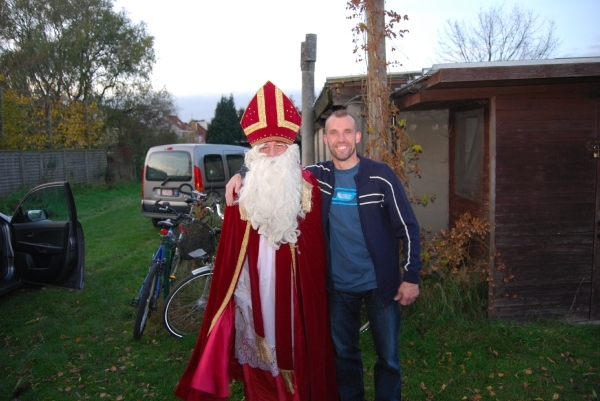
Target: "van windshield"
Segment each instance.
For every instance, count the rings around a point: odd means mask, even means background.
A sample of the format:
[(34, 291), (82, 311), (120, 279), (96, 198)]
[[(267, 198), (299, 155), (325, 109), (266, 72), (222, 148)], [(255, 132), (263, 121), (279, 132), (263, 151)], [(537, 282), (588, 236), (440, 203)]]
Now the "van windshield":
[(164, 181), (168, 179), (170, 181), (188, 181), (192, 179), (192, 163), (190, 153), (185, 151), (161, 151), (152, 153), (151, 154), (146, 165), (145, 176), (146, 181)]

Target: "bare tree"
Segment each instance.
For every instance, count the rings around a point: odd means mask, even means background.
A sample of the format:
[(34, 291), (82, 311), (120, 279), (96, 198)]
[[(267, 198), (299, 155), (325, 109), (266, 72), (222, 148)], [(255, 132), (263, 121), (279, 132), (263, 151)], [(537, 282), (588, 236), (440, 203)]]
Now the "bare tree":
[(503, 5), (493, 5), (487, 11), (480, 8), (476, 20), (472, 23), (455, 20), (447, 20), (442, 32), (438, 32), (438, 48), (436, 52), (438, 59), (442, 62), (478, 62), (489, 61), (546, 59), (551, 57), (561, 43), (555, 35), (555, 22), (551, 20), (542, 20), (539, 15), (516, 4), (510, 12), (505, 12)]

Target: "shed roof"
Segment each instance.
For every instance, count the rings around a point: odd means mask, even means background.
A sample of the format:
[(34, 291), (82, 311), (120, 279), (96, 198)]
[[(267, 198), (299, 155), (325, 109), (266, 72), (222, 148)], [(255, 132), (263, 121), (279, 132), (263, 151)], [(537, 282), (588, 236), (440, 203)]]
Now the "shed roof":
[[(424, 69), (424, 74), (415, 80), (409, 81), (393, 92), (392, 96), (401, 110), (418, 110), (440, 108), (448, 108), (447, 103), (460, 96), (451, 89), (473, 89), (473, 96), (481, 95), (487, 98), (497, 88), (507, 86), (578, 83), (600, 80), (600, 57), (590, 57), (588, 58), (568, 58), (545, 60), (524, 60), (469, 63), (435, 64), (429, 69)], [(486, 90), (481, 88), (493, 88)]]

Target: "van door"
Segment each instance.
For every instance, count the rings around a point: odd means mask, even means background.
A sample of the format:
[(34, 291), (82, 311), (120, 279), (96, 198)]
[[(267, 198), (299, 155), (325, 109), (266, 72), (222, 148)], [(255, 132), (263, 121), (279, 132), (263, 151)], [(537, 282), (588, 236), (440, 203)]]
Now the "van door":
[(203, 166), (204, 174), (204, 178), (203, 182), (204, 186), (204, 191), (209, 194), (212, 191), (218, 192), (222, 195), (222, 190), (226, 183), (227, 177), (225, 165), (222, 154), (217, 153), (201, 155), (201, 163)]
[(206, 154), (200, 157), (203, 168), (204, 176), (204, 190), (206, 193), (213, 192), (217, 192), (222, 198), (224, 195), (224, 189), (232, 174), (234, 174), (243, 166), (245, 154), (231, 150), (224, 150), (217, 153)]
[(193, 171), (191, 153), (187, 150), (170, 150), (170, 147), (164, 150), (160, 150), (149, 152), (146, 161), (143, 182), (142, 211), (154, 218), (165, 217), (170, 217), (171, 213), (162, 212), (156, 202), (158, 200), (170, 202), (172, 207), (177, 210), (182, 212), (187, 210), (187, 206), (183, 200), (183, 196), (179, 192), (179, 187), (184, 183), (189, 183), (193, 188)]
[(224, 154), (226, 160), (226, 164), (228, 172), (227, 182), (229, 181), (230, 177), (236, 173), (243, 167), (245, 159), (245, 155), (238, 153), (229, 151), (225, 151)]

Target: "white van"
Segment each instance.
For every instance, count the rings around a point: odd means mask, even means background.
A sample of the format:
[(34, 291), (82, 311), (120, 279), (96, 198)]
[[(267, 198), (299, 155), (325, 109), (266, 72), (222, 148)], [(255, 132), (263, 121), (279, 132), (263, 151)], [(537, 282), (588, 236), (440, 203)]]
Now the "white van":
[(233, 145), (211, 144), (173, 144), (157, 146), (150, 148), (147, 153), (142, 176), (142, 197), (141, 208), (143, 216), (151, 218), (155, 227), (161, 219), (172, 217), (170, 213), (162, 212), (155, 204), (158, 199), (168, 202), (174, 209), (180, 211), (187, 211), (190, 207), (184, 202), (185, 196), (180, 192), (180, 188), (189, 192), (192, 188), (207, 193), (215, 191), (223, 198), (226, 182), (243, 166), (245, 153), (249, 148)]

